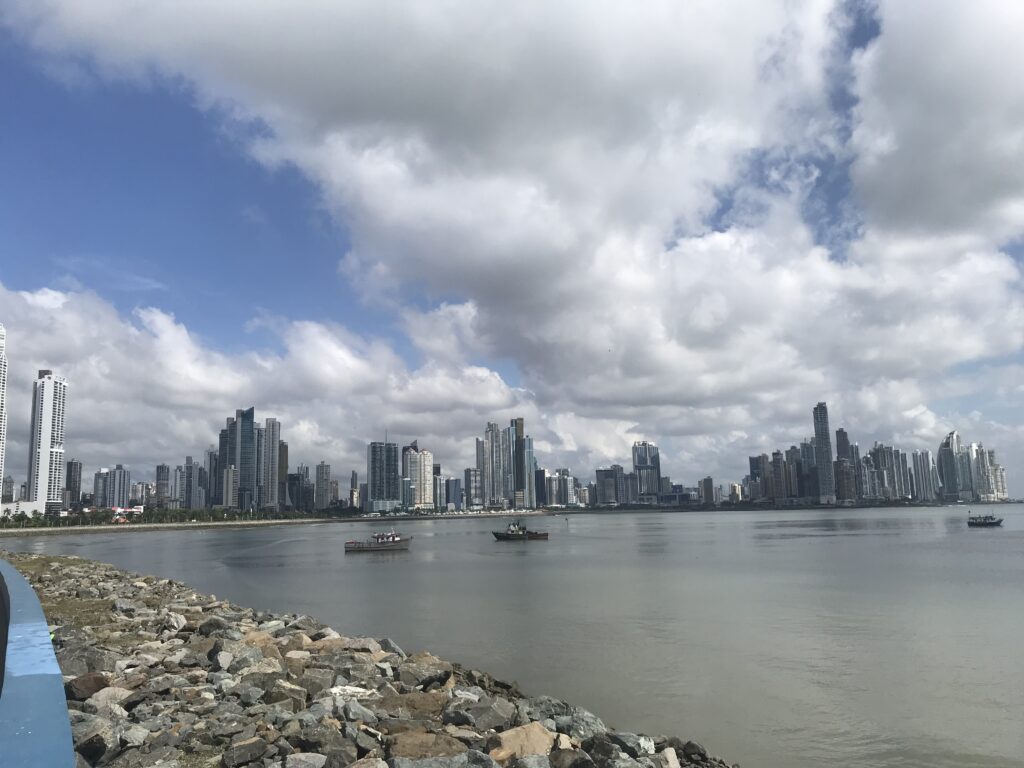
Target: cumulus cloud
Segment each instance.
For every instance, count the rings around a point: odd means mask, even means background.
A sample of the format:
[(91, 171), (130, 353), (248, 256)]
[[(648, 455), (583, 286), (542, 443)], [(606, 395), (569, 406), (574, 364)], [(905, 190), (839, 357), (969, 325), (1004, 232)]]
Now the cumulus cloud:
[[(329, 453), (358, 467), (363, 442), (385, 426), (422, 439), (457, 470), (471, 459), (469, 439), (486, 421), (523, 413), (551, 466), (569, 464), (587, 476), (595, 464), (626, 459), (633, 438), (660, 439), (668, 468), (688, 483), (705, 474), (739, 479), (746, 455), (798, 440), (810, 430), (810, 407), (824, 398), (860, 442), (898, 437), (907, 448), (935, 447), (966, 396), (993, 403), (1000, 399), (987, 382), (1007, 380), (1024, 347), (1024, 287), (1020, 263), (1005, 250), (1024, 230), (1024, 172), (1020, 163), (1024, 101), (1010, 76), (1024, 19), (1012, 4), (934, 3), (925, 12), (903, 3), (766, 2), (501, 4), (267, 3), (241, 8), (221, 2), (4, 2), (2, 19), (55, 66), (153, 87), (186, 87), (214, 120), (226, 120), (240, 147), (268, 165), (291, 164), (311, 180), (349, 235), (350, 249), (339, 257), (339, 274), (394, 309), (420, 359), (410, 364), (389, 340), (363, 338), (324, 321), (271, 323), (285, 352), (226, 357), (155, 306), (125, 318), (87, 291), (21, 296), (23, 317), (45, 322), (32, 305), (58, 300), (89, 327), (68, 329), (93, 349), (79, 354), (61, 343), (40, 345), (89, 383), (75, 385), (92, 404), (131, 401), (149, 432), (176, 412), (158, 438), (139, 438), (100, 407), (82, 436), (156, 459), (142, 443), (162, 439), (163, 458), (185, 443), (202, 448), (217, 414), (249, 402), (292, 423), (299, 455), (311, 461)], [(821, 219), (821, 178), (846, 170), (857, 223), (837, 222), (847, 248), (838, 255)], [(1008, 459), (1024, 454), (1019, 432), (999, 425), (1021, 412), (998, 405), (999, 418), (971, 418), (972, 439), (993, 439)], [(852, 13), (875, 13), (881, 33), (862, 48), (848, 45)], [(109, 366), (125, 355), (146, 365), (135, 383), (116, 382)], [(496, 372), (498, 360), (512, 360), (519, 378), (513, 388)], [(840, 87), (854, 102), (850, 109), (835, 104)], [(987, 381), (964, 370), (985, 365)]]

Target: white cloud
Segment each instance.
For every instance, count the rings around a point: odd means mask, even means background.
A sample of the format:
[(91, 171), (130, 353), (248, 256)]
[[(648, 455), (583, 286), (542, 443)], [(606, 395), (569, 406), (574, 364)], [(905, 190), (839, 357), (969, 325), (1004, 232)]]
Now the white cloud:
[[(326, 205), (347, 229), (352, 249), (339, 257), (340, 274), (395, 310), (423, 362), (410, 366), (385, 340), (362, 338), (329, 323), (268, 322), (286, 352), (224, 357), (157, 308), (141, 309), (131, 323), (88, 292), (25, 294), (23, 331), (33, 334), (31, 302), (61, 301), (87, 328), (62, 328), (82, 346), (48, 339), (37, 348), (65, 363), (94, 412), (82, 433), (103, 456), (157, 440), (162, 455), (141, 447), (146, 460), (172, 458), (184, 443), (199, 450), (222, 415), (250, 402), (294, 425), (295, 455), (360, 464), (362, 442), (387, 427), (422, 439), (457, 469), (470, 460), (470, 438), (488, 420), (523, 413), (551, 464), (569, 464), (588, 475), (594, 464), (625, 459), (633, 438), (660, 439), (670, 471), (689, 482), (709, 472), (724, 479), (741, 475), (745, 456), (806, 435), (814, 402), (826, 398), (857, 440), (898, 437), (908, 448), (935, 447), (965, 397), (999, 405), (1000, 419), (970, 418), (971, 427), (1010, 459), (1024, 456), (1019, 432), (997, 423), (1021, 416), (1019, 403), (1004, 405), (1024, 343), (1024, 288), (1020, 263), (1002, 249), (1024, 229), (1024, 174), (1020, 162), (1024, 103), (1012, 79), (1022, 12), (1008, 3), (878, 4), (882, 34), (851, 62), (836, 62), (846, 7), (827, 2), (498, 4), (268, 3), (241, 8), (221, 2), (5, 2), (3, 20), (59, 66), (74, 62), (98, 77), (183, 85), (263, 163), (294, 165), (319, 187)], [(840, 260), (818, 245), (804, 216), (822, 161), (852, 159), (853, 200), (863, 208), (862, 232)], [(840, 70), (858, 99), (849, 140), (828, 98)], [(137, 438), (102, 405), (107, 399), (138, 404), (148, 437)], [(724, 189), (736, 200), (730, 227), (714, 232), (708, 223)], [(513, 360), (522, 388), (511, 388), (486, 362)], [(112, 380), (129, 361), (146, 366), (132, 385)], [(988, 380), (962, 372), (985, 364)]]

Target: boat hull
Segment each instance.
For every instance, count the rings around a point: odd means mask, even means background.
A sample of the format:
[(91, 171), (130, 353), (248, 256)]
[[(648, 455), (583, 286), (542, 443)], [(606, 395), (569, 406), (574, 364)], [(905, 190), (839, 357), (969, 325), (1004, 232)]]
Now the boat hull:
[(344, 546), (345, 553), (395, 551), (401, 551), (408, 550), (410, 546), (410, 540), (404, 540), (397, 542), (364, 542), (354, 541), (346, 542)]
[(1003, 520), (1004, 519), (1000, 518), (992, 521), (968, 521), (968, 527), (976, 528), (980, 528), (1001, 527)]
[(540, 540), (548, 540), (548, 532), (528, 532), (513, 534), (500, 531), (491, 531), (497, 541), (517, 541)]

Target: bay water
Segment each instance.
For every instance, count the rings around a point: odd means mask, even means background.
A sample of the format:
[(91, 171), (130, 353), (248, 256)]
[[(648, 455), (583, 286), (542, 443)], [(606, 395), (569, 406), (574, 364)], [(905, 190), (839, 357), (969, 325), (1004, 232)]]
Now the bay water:
[(415, 538), (409, 552), (344, 555), (342, 542), (388, 526), (382, 520), (245, 529), (211, 529), (1, 538), (0, 547), (97, 559), (130, 570), (177, 579), (246, 606), (315, 616), (347, 635), (389, 636), (410, 652), (422, 649), (518, 683), (529, 694), (549, 694), (589, 708), (617, 729), (680, 735), (748, 768), (807, 768), (811, 766), (1024, 768), (1024, 506), (1002, 505), (991, 509), (1006, 520), (1002, 529), (967, 529), (965, 507), (743, 512), (618, 512), (529, 518), (529, 527), (550, 531), (548, 542), (500, 543), (490, 533), (508, 522), (499, 518), (404, 521), (399, 530)]

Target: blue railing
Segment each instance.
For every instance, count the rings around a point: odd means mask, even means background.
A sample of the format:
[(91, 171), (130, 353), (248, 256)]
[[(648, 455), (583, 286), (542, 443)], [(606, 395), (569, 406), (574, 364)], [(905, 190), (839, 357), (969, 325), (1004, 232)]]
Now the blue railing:
[(62, 675), (55, 657), (45, 617), (34, 591), (25, 579), (6, 561), (0, 559), (0, 766), (45, 766), (49, 768), (74, 768), (75, 761)]

